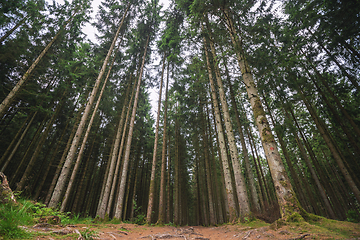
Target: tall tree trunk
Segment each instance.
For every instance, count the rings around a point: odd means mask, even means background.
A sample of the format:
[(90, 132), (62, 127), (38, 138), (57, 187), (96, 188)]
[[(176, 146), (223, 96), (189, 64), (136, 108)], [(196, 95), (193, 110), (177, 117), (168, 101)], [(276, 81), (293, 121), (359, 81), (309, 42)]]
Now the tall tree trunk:
[(349, 172), (346, 167), (339, 153), (333, 143), (328, 133), (328, 132), (324, 126), (324, 123), (321, 122), (314, 109), (304, 96), (304, 94), (301, 89), (299, 89), (301, 97), (302, 97), (303, 101), (304, 102), (320, 133), (332, 154), (341, 171), (344, 176), (344, 177), (349, 185), (350, 189), (353, 191), (354, 195), (359, 202), (360, 202), (360, 192)]
[(58, 152), (58, 150), (62, 143), (64, 137), (68, 129), (67, 130), (70, 121), (68, 120), (65, 127), (64, 128), (60, 137), (57, 141), (56, 147), (55, 148), (50, 158), (49, 162), (45, 171), (43, 175), (42, 173), (41, 179), (37, 185), (37, 189), (36, 191), (33, 199), (37, 200), (40, 194), (47, 177), (51, 168), (53, 164), (53, 162)]
[(217, 99), (215, 87), (212, 75), (212, 71), (208, 54), (206, 37), (203, 38), (204, 41), (205, 53), (209, 78), (211, 89), (212, 100), (214, 105), (216, 122), (219, 140), (220, 148), (220, 152), (223, 165), (224, 174), (225, 180), (225, 185), (228, 202), (229, 207), (229, 211), (226, 215), (230, 222), (234, 222), (237, 217), (233, 186), (232, 185), (232, 181), (231, 177), (229, 164), (227, 152), (225, 144), (225, 138), (221, 121), (218, 101)]
[(132, 137), (134, 125), (136, 115), (137, 105), (139, 97), (140, 88), (144, 65), (148, 46), (150, 37), (150, 35), (149, 35), (146, 42), (141, 68), (138, 81), (137, 86), (136, 92), (134, 100), (134, 105), (130, 122), (128, 137), (126, 147), (125, 153), (121, 178), (119, 189), (120, 189), (119, 194), (116, 205), (115, 218), (121, 219), (122, 217), (123, 209), (124, 197), (126, 181), (127, 174), (129, 161)]
[(77, 114), (75, 122), (71, 132), (68, 139), (67, 144), (64, 150), (61, 158), (58, 165), (53, 177), (52, 181), (49, 188), (46, 198), (44, 202), (46, 204), (48, 204), (52, 195), (53, 192), (58, 178), (64, 162), (68, 151), (71, 145), (71, 143), (76, 132), (76, 127), (78, 124), (80, 120), (81, 115), (85, 107), (85, 105), (82, 105)]
[[(71, 191), (72, 185), (76, 175), (78, 167), (79, 167), (81, 160), (89, 134), (98, 109), (108, 80), (113, 66), (116, 58), (116, 53), (117, 53), (119, 49), (121, 44), (121, 39), (118, 44), (118, 46), (113, 57), (112, 61), (110, 65), (101, 90), (98, 99), (94, 108), (93, 113), (90, 120), (88, 124), (88, 127), (85, 133), (81, 147), (74, 167), (64, 199), (61, 206), (61, 211), (64, 211), (69, 195)], [(108, 178), (111, 182), (112, 178), (113, 170), (115, 163), (116, 155), (115, 153), (115, 157), (111, 159), (110, 168)], [(107, 197), (109, 193), (108, 193), (110, 186), (111, 183), (107, 183), (106, 186), (105, 190), (105, 194)], [(101, 211), (99, 215), (102, 219), (104, 217), (105, 213), (106, 206), (105, 207), (104, 205), (102, 213)], [(114, 152), (116, 152), (115, 148), (118, 144), (119, 143), (115, 141), (119, 139), (119, 137), (115, 139)], [(124, 16), (125, 17), (126, 13)], [(120, 26), (121, 27), (122, 23)]]
[(209, 212), (209, 221), (210, 225), (214, 225), (217, 223), (215, 217), (213, 194), (213, 190), (211, 176), (211, 170), (209, 154), (208, 149), (209, 149), (208, 142), (208, 137), (206, 134), (206, 121), (203, 110), (203, 103), (201, 100), (201, 96), (200, 98), (200, 102), (201, 110), (200, 115), (201, 127), (201, 131), (203, 142), (204, 150), (205, 170), (206, 180), (208, 192)]
[(68, 154), (60, 175), (55, 188), (51, 200), (50, 198), (49, 207), (55, 208), (60, 200), (60, 197), (65, 187), (65, 181), (67, 178), (70, 171), (70, 168), (76, 153), (77, 148), (81, 138), (83, 130), (85, 126), (88, 115), (89, 115), (94, 101), (103, 75), (104, 75), (108, 62), (113, 51), (114, 47), (128, 10), (130, 6), (130, 2), (129, 2), (125, 11), (124, 15), (118, 28), (108, 52), (96, 81), (89, 99), (85, 108), (85, 110), (73, 140)]
[(165, 178), (166, 164), (166, 152), (167, 146), (166, 142), (167, 136), (167, 122), (168, 94), (169, 74), (169, 64), (168, 62), (167, 71), (167, 80), (165, 92), (164, 114), (163, 131), (163, 137), (162, 154), (161, 171), (161, 175), (159, 199), (159, 213), (158, 222), (159, 224), (163, 224), (165, 220), (165, 186), (166, 182)]
[[(231, 120), (227, 102), (223, 85), (219, 69), (217, 62), (214, 62), (215, 77), (216, 77), (221, 105), (224, 116), (224, 121), (229, 147), (232, 165), (233, 167), (235, 182), (236, 190), (239, 204), (240, 212), (240, 216), (241, 218), (245, 217), (250, 214), (250, 207), (246, 187), (245, 180), (241, 170), (238, 152), (237, 148)], [(209, 43), (213, 58), (213, 59), (217, 59), (215, 47), (211, 38)], [(208, 26), (209, 33), (211, 37), (211, 33)]]
[(0, 120), (3, 117), (13, 100), (21, 88), (23, 84), (25, 84), (28, 79), (28, 78), (37, 65), (47, 52), (59, 36), (64, 28), (70, 23), (79, 9), (80, 8), (76, 9), (72, 15), (66, 22), (44, 49), (32, 64), (26, 72), (10, 92), (0, 105)]
[(0, 43), (1, 43), (8, 37), (19, 27), (25, 22), (28, 17), (29, 16), (25, 16), (24, 18), (23, 16), (23, 19), (19, 21), (16, 25), (5, 33), (0, 39)]
[[(216, 190), (217, 202), (220, 221), (220, 223), (223, 223), (227, 221), (226, 217), (224, 213), (228, 211), (228, 207), (226, 195), (226, 191), (224, 179), (224, 172), (223, 170), (221, 156), (219, 156), (220, 174), (221, 174), (220, 178), (220, 182), (221, 184), (219, 186), (217, 175), (217, 171), (216, 164), (214, 147), (212, 143), (212, 141), (210, 141), (210, 147), (212, 155), (212, 164), (214, 176), (216, 176), (215, 186)], [(211, 127), (209, 110), (206, 104), (206, 112), (208, 117), (208, 121), (207, 128), (210, 138), (211, 138), (212, 134)], [(220, 152), (219, 143), (218, 138), (216, 133), (215, 136), (218, 148), (218, 152)], [(215, 133), (217, 132), (216, 123), (215, 117), (214, 120)]]
[(179, 180), (180, 182), (180, 175), (179, 177), (180, 169), (179, 171), (180, 166), (179, 161), (180, 161), (179, 154), (179, 127), (178, 110), (178, 106), (176, 106), (175, 121), (175, 154), (174, 179), (174, 207), (174, 224), (179, 225), (180, 225), (180, 185)]
[[(248, 152), (242, 128), (243, 128), (242, 124), (241, 123), (235, 99), (235, 96), (232, 85), (229, 78), (228, 79), (228, 84), (229, 86), (231, 99), (237, 125), (239, 135), (242, 148), (243, 152), (242, 152), (244, 159), (246, 171), (248, 178), (250, 191), (251, 193), (251, 197), (254, 208), (256, 212), (260, 212), (260, 208), (258, 196), (254, 179), (254, 175), (252, 171), (248, 154)], [(227, 67), (225, 63), (226, 72), (228, 73)]]
[[(31, 119), (22, 133), (15, 146), (11, 152), (9, 156), (4, 164), (1, 169), (0, 172), (4, 172), (9, 163), (14, 155), (17, 151), (17, 150), (20, 145), (20, 144), (24, 138), (32, 123), (35, 118), (36, 114), (37, 116), (38, 111), (36, 111), (33, 115)], [(25, 120), (23, 126), (19, 129), (18, 133), (14, 138), (14, 140), (17, 139), (18, 134), (20, 133), (23, 127), (26, 122)], [(12, 145), (11, 143), (6, 151), (3, 156), (4, 157), (7, 155), (8, 149), (10, 150), (10, 148)]]
[[(293, 130), (293, 134), (297, 143), (304, 160), (317, 187), (320, 195), (325, 204), (326, 209), (332, 219), (336, 219), (336, 217), (334, 213), (331, 205), (327, 195), (317, 175), (305, 150), (303, 145), (300, 140), (298, 134), (294, 131)], [(289, 111), (301, 135), (302, 137), (303, 135), (301, 129), (293, 112), (290, 108), (288, 111), (285, 107), (285, 113), (287, 118), (290, 119)]]
[(291, 185), (291, 183), (287, 175), (278, 150), (275, 140), (273, 136), (262, 106), (254, 80), (249, 66), (244, 54), (241, 43), (239, 40), (229, 12), (225, 8), (224, 13), (231, 39), (235, 49), (243, 79), (254, 115), (254, 116), (264, 150), (266, 156), (276, 192), (277, 199), (280, 207), (281, 217), (285, 219), (295, 212), (300, 212), (299, 204)]
[[(150, 181), (149, 200), (147, 210), (146, 222), (151, 225), (151, 217), (153, 209), (154, 198), (155, 192), (155, 178), (156, 162), (157, 156), (158, 138), (159, 126), (161, 107), (161, 100), (163, 83), (163, 79), (165, 66), (166, 58), (166, 52), (164, 52), (163, 57), (162, 71), (161, 75), (160, 84), (159, 97), (158, 104), (157, 117), (155, 131), (154, 149), (153, 152), (152, 167)], [(164, 130), (165, 132), (165, 128), (164, 126)]]
[[(135, 94), (136, 86), (135, 82), (134, 84), (131, 96), (129, 102), (128, 101), (124, 107), (127, 105), (127, 112), (126, 115), (124, 122), (125, 123), (123, 129), (120, 146), (119, 148), (117, 160), (114, 174), (113, 179), (113, 181), (109, 197), (109, 199), (106, 212), (109, 216), (112, 208), (113, 201), (115, 198), (115, 192), (117, 185), (118, 177), (118, 173), (121, 172), (121, 159), (125, 141), (128, 123), (128, 121), (130, 113), (132, 101)], [(130, 75), (129, 83), (131, 87), (132, 81), (132, 75)], [(126, 109), (122, 109), (125, 110), (126, 110)]]
[(56, 108), (55, 113), (53, 114), (46, 127), (42, 134), (42, 136), (37, 144), (37, 146), (33, 154), (21, 179), (17, 185), (17, 191), (22, 191), (26, 181), (27, 181), (32, 170), (36, 162), (38, 155), (39, 155), (45, 141), (48, 137), (49, 131), (53, 128), (53, 124), (59, 113), (62, 107), (66, 93), (68, 91), (64, 91), (62, 96), (60, 102)]
[(166, 191), (167, 195), (166, 200), (167, 200), (166, 207), (166, 223), (172, 222), (171, 217), (171, 200), (170, 202), (171, 194), (171, 177), (170, 179), (171, 174), (171, 170), (170, 166), (171, 160), (170, 162), (171, 157), (170, 152), (171, 147), (170, 146), (170, 137), (168, 133), (167, 146), (167, 156), (168, 154), (167, 163), (167, 187)]

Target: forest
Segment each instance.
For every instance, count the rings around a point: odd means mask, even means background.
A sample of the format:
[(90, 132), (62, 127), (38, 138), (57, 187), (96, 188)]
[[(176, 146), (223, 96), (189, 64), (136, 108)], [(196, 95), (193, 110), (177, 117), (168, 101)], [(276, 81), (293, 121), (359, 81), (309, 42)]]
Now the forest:
[[(360, 5), (358, 1), (326, 0), (226, 0), (171, 0), (166, 10), (157, 0), (102, 0), (99, 9), (91, 9), (91, 0), (65, 0), (63, 4), (42, 0), (4, 0), (0, 4), (0, 169), (7, 177), (11, 189), (22, 197), (43, 203), (51, 208), (95, 218), (129, 220), (140, 219), (145, 223), (207, 226), (256, 218), (269, 222), (298, 217), (311, 218), (312, 214), (332, 219), (360, 222)], [(88, 40), (83, 31), (84, 25), (90, 22), (97, 31), (97, 41)], [(156, 93), (156, 109), (152, 108), (150, 94), (153, 89)], [(91, 11), (97, 11), (96, 18), (91, 18)]]

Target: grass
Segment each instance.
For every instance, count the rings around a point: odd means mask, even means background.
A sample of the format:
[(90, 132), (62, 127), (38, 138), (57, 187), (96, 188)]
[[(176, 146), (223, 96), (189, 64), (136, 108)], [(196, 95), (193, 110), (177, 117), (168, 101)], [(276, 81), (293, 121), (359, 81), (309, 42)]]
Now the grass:
[(30, 202), (26, 202), (26, 203), (21, 205), (5, 204), (0, 205), (0, 235), (4, 239), (23, 239), (31, 237), (31, 233), (27, 232), (23, 229), (18, 226), (23, 225), (28, 225), (33, 224), (34, 220), (33, 219), (33, 215), (27, 211), (31, 206)]
[[(47, 222), (53, 224), (69, 225), (82, 224), (92, 224), (92, 218), (88, 217), (84, 218), (80, 217), (80, 214), (73, 215), (69, 212), (65, 213), (55, 210), (46, 207), (44, 204), (30, 201), (29, 200), (19, 199), (17, 204), (13, 204), (9, 203), (0, 205), (0, 239), (28, 239), (33, 237), (35, 233), (28, 232), (23, 228), (18, 226), (30, 226), (40, 221), (43, 217), (55, 216), (54, 221), (58, 218), (61, 222)], [(88, 237), (91, 236), (92, 232), (83, 232), (88, 238), (83, 237), (86, 239), (93, 239)]]

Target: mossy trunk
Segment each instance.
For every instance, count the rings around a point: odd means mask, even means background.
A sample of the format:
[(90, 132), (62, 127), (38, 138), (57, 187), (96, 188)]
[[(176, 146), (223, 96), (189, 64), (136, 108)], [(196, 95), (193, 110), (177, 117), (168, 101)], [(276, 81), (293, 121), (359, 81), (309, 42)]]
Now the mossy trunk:
[(244, 53), (241, 42), (238, 38), (235, 28), (232, 21), (231, 16), (227, 10), (224, 10), (226, 20), (231, 39), (235, 49), (244, 84), (245, 84), (249, 99), (253, 112), (255, 120), (259, 133), (274, 184), (282, 218), (286, 219), (295, 212), (300, 212), (301, 208), (293, 190), (280, 156), (274, 137), (272, 133), (259, 97), (259, 95), (249, 66)]

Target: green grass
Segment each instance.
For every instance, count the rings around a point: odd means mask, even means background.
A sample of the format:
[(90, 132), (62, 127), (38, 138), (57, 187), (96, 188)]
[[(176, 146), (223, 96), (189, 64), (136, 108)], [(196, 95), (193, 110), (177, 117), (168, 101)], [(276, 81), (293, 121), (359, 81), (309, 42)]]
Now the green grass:
[(16, 205), (12, 204), (4, 204), (0, 205), (0, 236), (4, 239), (19, 239), (30, 238), (32, 234), (19, 227), (20, 226), (29, 225), (33, 224), (33, 215), (30, 213), (28, 211), (31, 205), (30, 201), (25, 203), (21, 205), (20, 204)]

